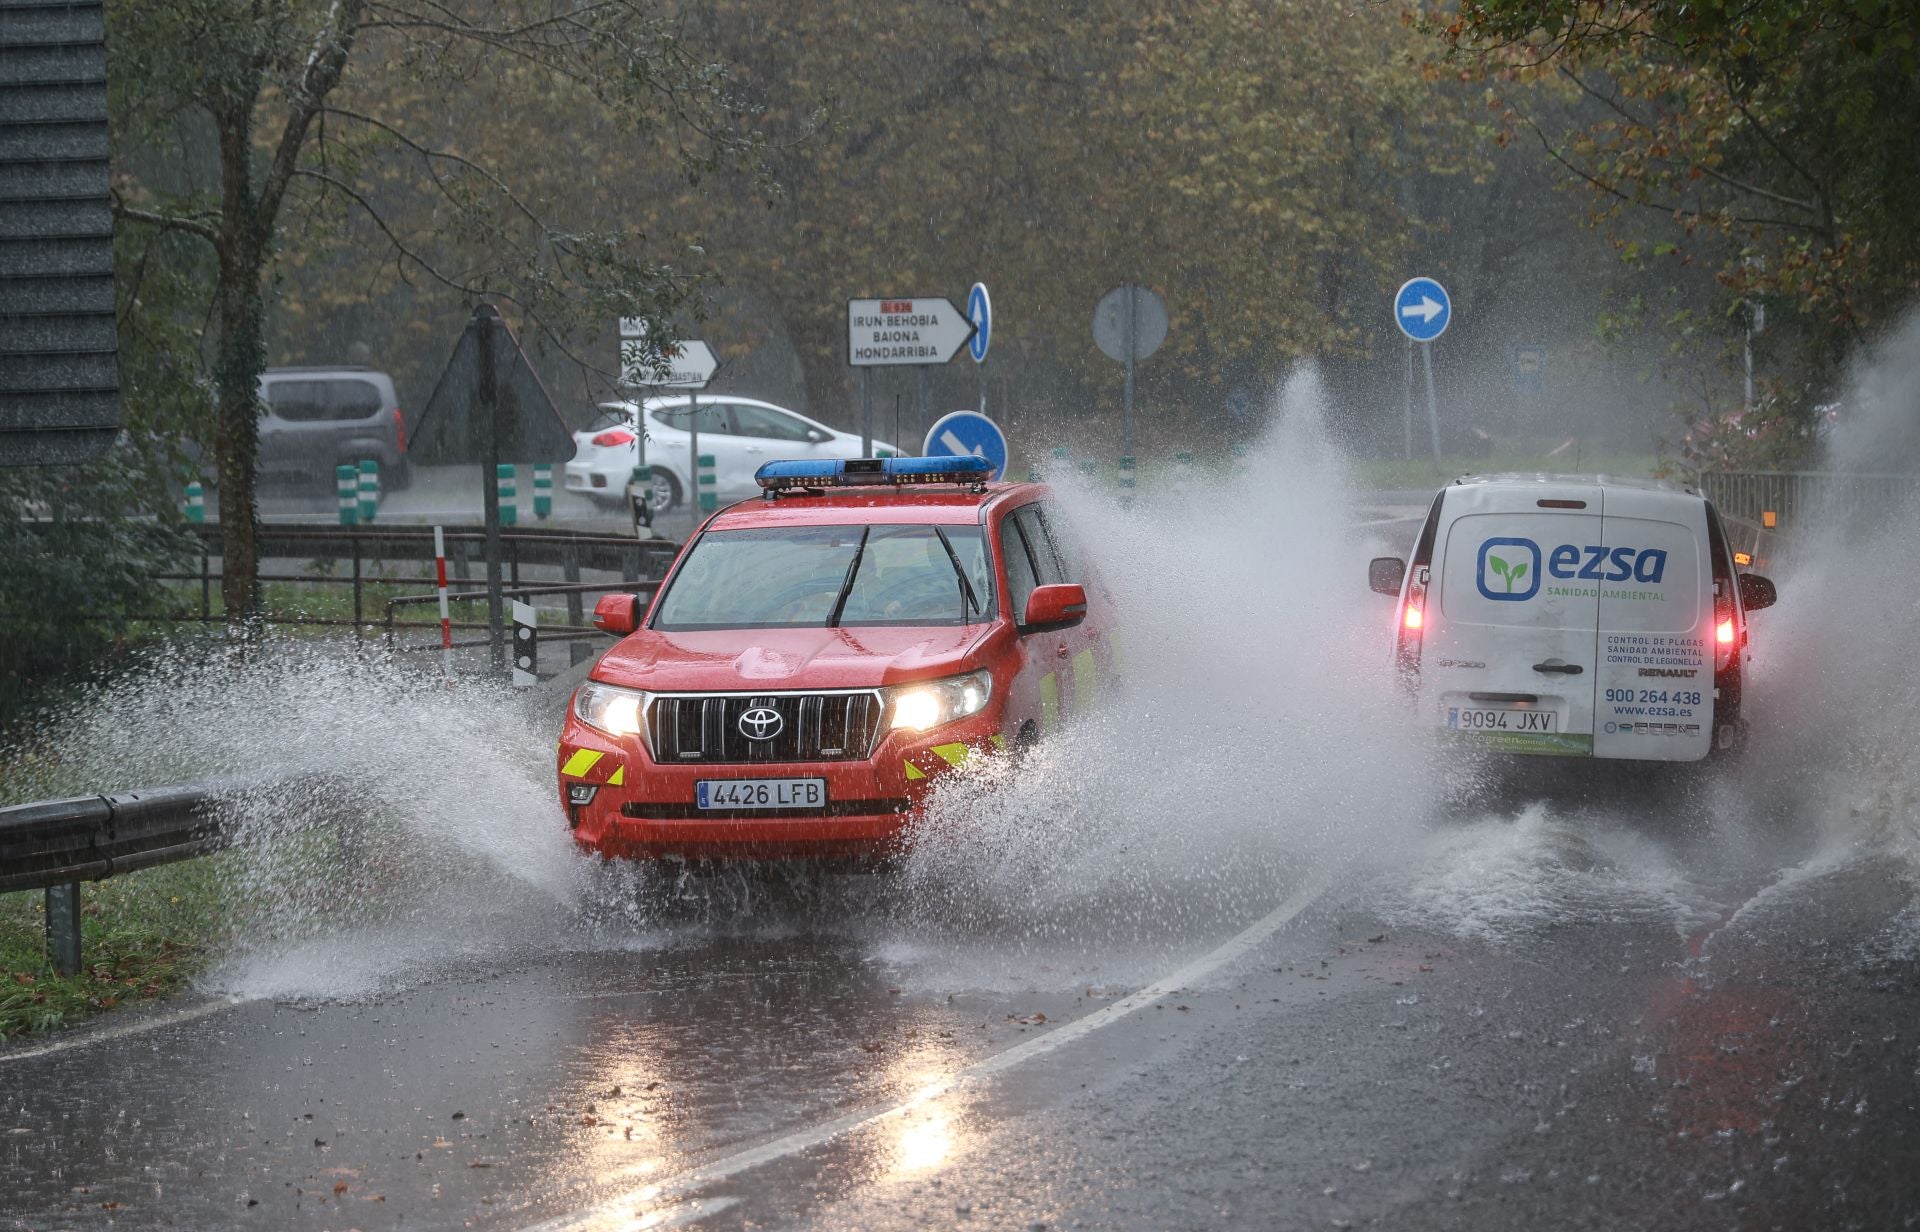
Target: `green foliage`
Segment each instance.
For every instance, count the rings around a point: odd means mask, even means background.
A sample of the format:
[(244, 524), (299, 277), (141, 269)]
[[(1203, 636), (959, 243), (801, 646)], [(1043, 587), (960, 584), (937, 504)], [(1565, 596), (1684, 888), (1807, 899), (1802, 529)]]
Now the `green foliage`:
[[(1639, 264), (1646, 230), (1661, 232), (1652, 254), (1716, 270), (1721, 302), (1688, 318), (1674, 341), (1729, 366), (1751, 302), (1766, 307), (1768, 325), (1757, 348), (1771, 363), (1771, 386), (1735, 437), (1764, 444), (1736, 450), (1749, 464), (1786, 459), (1809, 439), (1813, 413), (1849, 351), (1890, 322), (1920, 288), (1920, 87), (1920, 7), (1880, 0), (1809, 4), (1802, 0), (1642, 0), (1620, 5), (1581, 0), (1468, 0), (1440, 33), (1502, 92), (1509, 126), (1532, 131), (1569, 173), (1593, 191), (1594, 219), (1615, 233), (1623, 262)], [(1555, 83), (1584, 107), (1585, 117), (1563, 133), (1520, 104), (1517, 89), (1542, 79)], [(1723, 394), (1704, 408), (1710, 419), (1730, 412)], [(1779, 430), (1755, 428), (1756, 420), (1780, 419)]]

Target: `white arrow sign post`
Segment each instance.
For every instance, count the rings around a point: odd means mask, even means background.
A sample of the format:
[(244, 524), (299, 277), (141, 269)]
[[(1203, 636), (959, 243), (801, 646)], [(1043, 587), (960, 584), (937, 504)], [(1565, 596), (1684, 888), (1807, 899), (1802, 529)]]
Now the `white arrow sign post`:
[[(646, 322), (642, 319), (622, 318), (619, 323), (622, 385), (688, 390), (687, 430), (689, 435), (688, 504), (697, 521), (701, 505), (698, 391), (705, 388), (717, 371), (718, 361), (710, 346), (702, 340), (683, 340), (655, 356), (647, 342)], [(646, 434), (644, 407), (635, 417), (636, 467), (646, 465)], [(641, 494), (650, 502), (651, 492)]]
[(1428, 413), (1433, 457), (1437, 470), (1442, 459), (1431, 359), (1431, 343), (1447, 330), (1451, 317), (1451, 300), (1444, 287), (1433, 278), (1415, 277), (1402, 284), (1394, 298), (1395, 323), (1409, 341), (1404, 426), (1406, 456), (1410, 458), (1412, 449), (1413, 343), (1420, 343), (1426, 374)]
[(871, 401), (866, 370), (876, 367), (919, 367), (921, 423), (927, 420), (928, 389), (927, 367), (948, 363), (973, 338), (976, 326), (967, 313), (943, 297), (885, 297), (848, 300), (848, 363), (862, 370), (862, 455), (872, 456)]

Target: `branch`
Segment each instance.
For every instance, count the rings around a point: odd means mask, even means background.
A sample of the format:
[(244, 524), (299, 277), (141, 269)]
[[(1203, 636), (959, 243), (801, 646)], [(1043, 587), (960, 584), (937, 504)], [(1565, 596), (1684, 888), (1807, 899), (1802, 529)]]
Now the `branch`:
[[(1617, 187), (1598, 178), (1563, 155), (1549, 140), (1544, 132), (1529, 115), (1515, 111), (1534, 133), (1549, 156), (1565, 168), (1597, 190), (1624, 203), (1657, 210), (1668, 215), (1706, 221), (1710, 218), (1704, 211), (1680, 205), (1637, 199), (1623, 192)], [(1784, 219), (1735, 216), (1725, 220), (1733, 224), (1800, 230), (1818, 234), (1820, 230), (1813, 225)]]
[(355, 29), (368, 0), (332, 0), (320, 32), (316, 36), (300, 74), (289, 93), (289, 112), (268, 171), (260, 189), (257, 216), (271, 229), (290, 179), (294, 174), (312, 122), (328, 94), (339, 83), (352, 48)]
[(464, 295), (497, 299), (513, 304), (544, 334), (567, 359), (585, 368), (607, 375), (611, 373), (576, 355), (567, 345), (561, 333), (550, 325), (530, 302), (512, 293), (471, 283), (446, 275), (420, 252), (402, 240), (383, 216), (363, 194), (333, 175), (308, 167), (295, 169), (294, 175), (320, 182), (357, 204), (393, 247), (400, 265), (411, 263), (440, 285)]
[(205, 218), (161, 213), (127, 205), (116, 188), (111, 193), (111, 211), (115, 217), (163, 229), (176, 230), (196, 235), (217, 246), (221, 233), (215, 223)]

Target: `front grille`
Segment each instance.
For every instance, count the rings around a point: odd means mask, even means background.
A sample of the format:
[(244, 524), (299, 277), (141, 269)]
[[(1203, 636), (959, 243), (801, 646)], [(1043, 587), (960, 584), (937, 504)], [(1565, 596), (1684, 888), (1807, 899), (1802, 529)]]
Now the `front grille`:
[[(653, 759), (660, 765), (743, 764), (863, 760), (870, 757), (878, 738), (882, 706), (876, 691), (842, 693), (685, 695), (660, 695), (651, 702), (648, 714), (648, 733)], [(762, 708), (774, 711), (780, 717), (779, 731), (769, 739), (752, 739), (741, 729), (741, 717), (749, 711)]]

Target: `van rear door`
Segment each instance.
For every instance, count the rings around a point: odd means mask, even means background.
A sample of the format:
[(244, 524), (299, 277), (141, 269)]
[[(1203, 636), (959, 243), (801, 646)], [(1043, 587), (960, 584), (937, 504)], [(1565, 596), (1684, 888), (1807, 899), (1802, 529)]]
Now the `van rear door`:
[(1469, 735), (1477, 744), (1507, 752), (1584, 756), (1593, 753), (1597, 631), (1599, 615), (1598, 583), (1579, 579), (1577, 545), (1602, 544), (1602, 489), (1591, 484), (1530, 482), (1522, 484), (1463, 484), (1447, 490), (1434, 560), (1420, 664), (1420, 695), (1433, 723)]
[(1603, 541), (1607, 546), (1599, 603), (1599, 685), (1594, 750), (1597, 757), (1689, 762), (1707, 756), (1712, 746), (1714, 703), (1712, 659), (1713, 591), (1704, 501), (1674, 493), (1611, 488), (1606, 497)]

